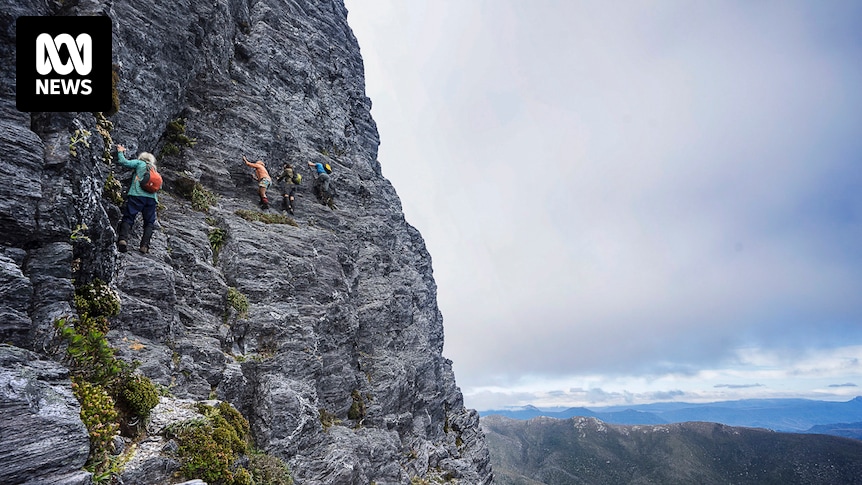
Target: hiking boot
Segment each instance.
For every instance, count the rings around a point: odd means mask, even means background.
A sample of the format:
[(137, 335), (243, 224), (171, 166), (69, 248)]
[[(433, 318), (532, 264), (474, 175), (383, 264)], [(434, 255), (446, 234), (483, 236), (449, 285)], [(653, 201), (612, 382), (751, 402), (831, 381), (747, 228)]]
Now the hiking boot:
[(123, 221), (121, 221), (118, 227), (118, 239), (117, 246), (119, 251), (125, 253), (127, 250), (127, 239), (131, 228), (129, 224)]
[(148, 254), (149, 248), (148, 246), (140, 246), (139, 251), (143, 254)]
[(150, 241), (154, 231), (154, 225), (145, 225), (143, 228), (143, 233), (140, 242), (141, 253), (147, 254), (146, 253), (150, 245)]

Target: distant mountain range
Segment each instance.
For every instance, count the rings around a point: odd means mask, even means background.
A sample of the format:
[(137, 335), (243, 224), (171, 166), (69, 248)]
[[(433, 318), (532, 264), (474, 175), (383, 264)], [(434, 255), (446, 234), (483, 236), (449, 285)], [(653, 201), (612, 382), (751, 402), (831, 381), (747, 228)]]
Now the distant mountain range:
[(497, 415), (519, 420), (524, 420), (542, 416), (563, 419), (575, 417), (594, 417), (606, 423), (628, 425), (651, 425), (690, 422), (694, 421), (719, 423), (731, 426), (753, 427), (785, 432), (828, 434), (858, 439), (862, 439), (862, 396), (846, 402), (834, 402), (800, 399), (754, 399), (701, 404), (693, 403), (660, 403), (637, 405), (588, 408), (580, 407), (546, 410), (531, 406), (512, 409), (480, 411), (481, 416)]
[(645, 484), (649, 483), (710, 485), (715, 484), (757, 485), (766, 484), (800, 484), (815, 485), (862, 484), (862, 441), (834, 436), (777, 432), (747, 427), (732, 427), (714, 423), (695, 422), (655, 425), (611, 425), (594, 418), (579, 417), (560, 419), (538, 417), (528, 420), (517, 420), (493, 415), (480, 418), (486, 439), (497, 485)]

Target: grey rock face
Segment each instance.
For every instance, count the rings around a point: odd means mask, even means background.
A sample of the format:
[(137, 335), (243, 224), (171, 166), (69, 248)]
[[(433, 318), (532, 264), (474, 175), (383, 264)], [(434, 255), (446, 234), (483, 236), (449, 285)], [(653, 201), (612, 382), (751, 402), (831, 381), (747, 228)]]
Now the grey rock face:
[(80, 470), (89, 456), (89, 439), (87, 431), (79, 417), (80, 407), (72, 393), (67, 369), (54, 362), (40, 359), (33, 352), (0, 343), (0, 438), (0, 456), (4, 457), (0, 463), (0, 483), (62, 483), (68, 485), (90, 484), (90, 474)]
[[(376, 159), (379, 140), (364, 91), (363, 63), (341, 1), (282, 0), (201, 2), (132, 0), (62, 6), (26, 0), (1, 8), (0, 49), (14, 57), (14, 28), (8, 22), (17, 15), (109, 15), (113, 21), (120, 110), (111, 120), (110, 138), (101, 137), (96, 117), (87, 113), (27, 115), (14, 110), (14, 94), (0, 98), (0, 172), (18, 181), (0, 185), (0, 314), (10, 316), (0, 324), (1, 339), (57, 359), (52, 321), (69, 312), (74, 286), (98, 277), (119, 290), (123, 310), (111, 323), (110, 339), (122, 359), (140, 361), (140, 370), (180, 399), (227, 399), (249, 419), (257, 447), (287, 460), (299, 484), (408, 483), (414, 478), (450, 480), (474, 484), (492, 482), (488, 453), (475, 411), (465, 409), (450, 364), (442, 355), (443, 331), (431, 266), (421, 235), (404, 220), (399, 200)], [(131, 150), (156, 152), (166, 185), (160, 196), (159, 226), (147, 255), (116, 252), (113, 242), (120, 209), (101, 194), (111, 171), (128, 188), (130, 171), (101, 159), (116, 141)], [(293, 163), (305, 179), (298, 189), (293, 226), (245, 220), (237, 210), (260, 214), (251, 170), (241, 162), (242, 156), (264, 160), (274, 178), (285, 161)], [(312, 194), (313, 173), (307, 161), (330, 163), (337, 194), (335, 211), (319, 203)], [(194, 183), (218, 196), (206, 213), (194, 210), (186, 195)], [(194, 146), (185, 146), (167, 132), (168, 123), (181, 117)], [(90, 131), (89, 146), (78, 145), (75, 156), (69, 153), (70, 137), (77, 129)], [(231, 287), (248, 298), (246, 315), (228, 304)], [(14, 93), (14, 75), (4, 71), (0, 84), (3, 93)], [(271, 215), (279, 214), (280, 189), (270, 187)], [(131, 234), (130, 248), (136, 248), (141, 234), (140, 219)], [(221, 233), (223, 243), (215, 249), (209, 237)]]

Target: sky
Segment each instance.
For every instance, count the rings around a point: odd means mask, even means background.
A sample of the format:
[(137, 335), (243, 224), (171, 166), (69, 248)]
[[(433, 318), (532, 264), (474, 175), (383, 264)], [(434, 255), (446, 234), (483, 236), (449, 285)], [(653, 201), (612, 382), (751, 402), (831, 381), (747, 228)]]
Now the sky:
[(862, 2), (851, 0), (641, 1), (457, 0), (346, 0), (348, 21), (358, 40), (366, 71), (366, 88), (381, 138), (378, 160), (399, 194), (407, 220), (421, 231), (431, 256), (445, 332), (444, 356), (450, 358), (467, 407), (482, 410), (531, 405), (542, 407), (594, 406), (671, 401), (695, 402), (784, 397), (845, 401), (862, 393)]

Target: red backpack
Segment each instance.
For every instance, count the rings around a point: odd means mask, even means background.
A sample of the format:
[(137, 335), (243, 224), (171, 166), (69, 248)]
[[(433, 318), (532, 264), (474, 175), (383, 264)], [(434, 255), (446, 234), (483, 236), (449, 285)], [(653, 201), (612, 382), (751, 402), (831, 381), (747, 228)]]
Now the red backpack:
[(140, 181), (140, 185), (143, 190), (150, 193), (156, 193), (161, 189), (163, 181), (161, 175), (157, 171), (155, 167), (151, 165), (147, 165), (147, 170), (146, 172)]

